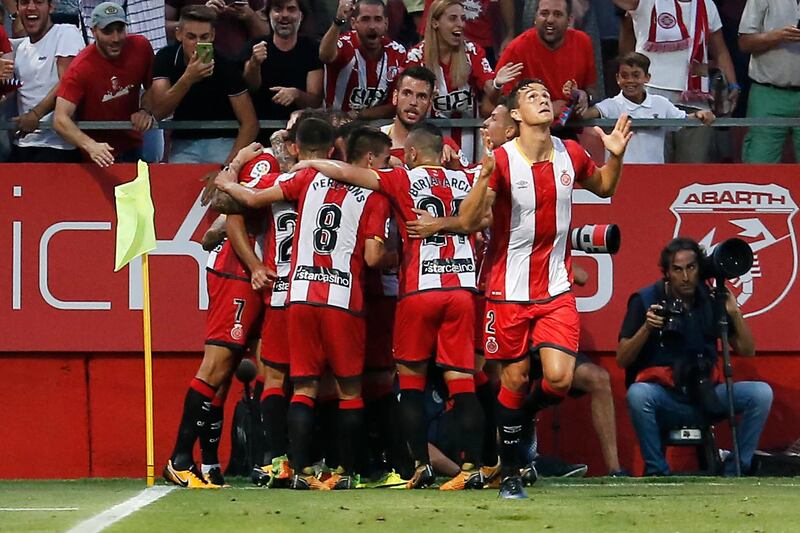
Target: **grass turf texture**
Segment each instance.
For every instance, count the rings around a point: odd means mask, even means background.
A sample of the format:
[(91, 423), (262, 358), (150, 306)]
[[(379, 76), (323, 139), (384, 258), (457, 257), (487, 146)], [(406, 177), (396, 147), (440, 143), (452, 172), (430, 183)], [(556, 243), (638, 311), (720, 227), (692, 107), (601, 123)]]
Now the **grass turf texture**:
[[(321, 493), (258, 489), (243, 480), (233, 480), (233, 488), (217, 491), (176, 490), (107, 529), (111, 532), (168, 531), (285, 531), (308, 530), (333, 531), (496, 531), (500, 530), (605, 531), (635, 530), (654, 531), (797, 531), (800, 523), (800, 481), (785, 479), (674, 478), (653, 480), (626, 479), (541, 480), (529, 490), (530, 501), (498, 501), (496, 490), (444, 493), (433, 490), (412, 491), (377, 489)], [(136, 480), (85, 480), (81, 481), (0, 481), (0, 508), (78, 507), (78, 511), (0, 511), (0, 531), (62, 531), (140, 492), (144, 483)]]

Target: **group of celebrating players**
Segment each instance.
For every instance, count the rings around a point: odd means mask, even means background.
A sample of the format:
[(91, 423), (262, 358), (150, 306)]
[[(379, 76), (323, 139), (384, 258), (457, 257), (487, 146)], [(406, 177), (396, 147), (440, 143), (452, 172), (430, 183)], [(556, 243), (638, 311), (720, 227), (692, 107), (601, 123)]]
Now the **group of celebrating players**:
[[(465, 169), (452, 142), (426, 120), (435, 86), (435, 74), (416, 65), (399, 74), (392, 99), (397, 111), (393, 124), (381, 129), (350, 123), (334, 127), (329, 117), (305, 110), (271, 151), (255, 144), (245, 148), (215, 178), (214, 206), (225, 214), (208, 234), (224, 229), (226, 239), (211, 252), (208, 271), (209, 306), (204, 357), (186, 395), (175, 448), (163, 474), (168, 481), (191, 488), (218, 488), (224, 484), (216, 455), (226, 390), (239, 359), (254, 339), (263, 374), (261, 413), (267, 436), (268, 464), (255, 466), (254, 481), (272, 486), (322, 490), (357, 488), (365, 471), (365, 423), (379, 427), (392, 485), (421, 489), (436, 482), (429, 455), (424, 391), (434, 365), (443, 375), (460, 473), (439, 487), (443, 490), (478, 489), (495, 482), (504, 498), (526, 498), (519, 445), (537, 410), (559, 403), (570, 390), (579, 336), (579, 318), (573, 293), (569, 241), (572, 190), (576, 183), (602, 197), (612, 196), (620, 180), (624, 152), (631, 135), (629, 119), (623, 115), (610, 134), (598, 131), (610, 156), (605, 166), (597, 167), (579, 144), (550, 136), (553, 111), (550, 95), (539, 80), (521, 80), (485, 121), (482, 163)], [(529, 381), (530, 351), (538, 351), (543, 377)], [(196, 468), (192, 447), (201, 439), (202, 471)], [(332, 469), (322, 476), (315, 464), (321, 458)], [(339, 399), (335, 404), (319, 401), (332, 395)]]

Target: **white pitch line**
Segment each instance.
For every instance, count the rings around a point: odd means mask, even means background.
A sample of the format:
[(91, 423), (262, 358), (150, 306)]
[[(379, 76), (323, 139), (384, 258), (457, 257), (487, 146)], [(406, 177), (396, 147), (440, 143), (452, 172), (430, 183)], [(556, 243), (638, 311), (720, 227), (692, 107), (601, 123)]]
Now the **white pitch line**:
[(36, 512), (40, 511), (49, 512), (73, 511), (77, 511), (80, 509), (77, 507), (47, 507), (25, 508), (24, 507), (16, 508), (4, 507), (6, 508), (0, 508), (0, 512)]
[(68, 531), (68, 533), (97, 533), (105, 529), (113, 524), (163, 497), (177, 487), (159, 486), (147, 488), (131, 498), (100, 513), (80, 523)]

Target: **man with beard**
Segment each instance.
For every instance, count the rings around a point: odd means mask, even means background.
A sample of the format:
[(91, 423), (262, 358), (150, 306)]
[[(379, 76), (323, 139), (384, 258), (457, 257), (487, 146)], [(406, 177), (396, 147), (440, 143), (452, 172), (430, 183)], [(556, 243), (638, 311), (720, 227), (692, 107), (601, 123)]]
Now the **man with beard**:
[[(96, 42), (84, 49), (70, 65), (63, 77), (58, 90), (53, 124), (55, 129), (67, 142), (80, 148), (88, 159), (105, 168), (116, 162), (134, 162), (142, 156), (142, 132), (151, 128), (155, 121), (150, 109), (150, 87), (152, 83), (153, 50), (147, 39), (139, 35), (127, 35), (125, 11), (114, 2), (102, 2), (92, 12), (92, 31)], [(79, 129), (73, 118), (89, 121), (110, 121), (131, 120), (134, 130), (100, 130), (91, 137)]]
[[(395, 116), (392, 123), (381, 127), (381, 131), (387, 134), (392, 141), (390, 155), (401, 163), (405, 163), (404, 148), (410, 129), (425, 119), (431, 106), (436, 77), (429, 69), (421, 66), (412, 66), (400, 73), (392, 98), (392, 104), (395, 108)], [(467, 165), (462, 155), (460, 148), (451, 137), (445, 137), (442, 161), (447, 167), (457, 169)]]
[[(402, 45), (387, 38), (388, 21), (386, 7), (381, 0), (360, 0), (353, 5), (352, 0), (340, 0), (335, 19), (320, 43), (319, 58), (325, 65), (325, 103), (327, 108), (339, 109), (365, 119), (390, 118), (394, 109), (389, 100), (393, 83), (406, 60), (406, 51)], [(340, 35), (348, 20), (353, 30)]]
[(14, 139), (10, 160), (14, 162), (80, 162), (80, 153), (51, 130), (38, 130), (41, 119), (51, 120), (60, 79), (73, 59), (84, 46), (79, 30), (75, 26), (64, 24), (54, 25), (51, 18), (53, 7), (52, 1), (18, 0), (18, 16), (27, 35), (18, 46), (14, 63), (15, 78), (22, 82), (16, 93), (19, 116), (14, 118), (18, 128), (18, 137)]
[[(589, 36), (583, 32), (569, 28), (572, 18), (572, 0), (540, 0), (535, 20), (535, 26), (515, 38), (508, 46), (499, 59), (497, 69), (508, 63), (523, 63), (523, 69), (520, 78), (541, 79), (553, 98), (554, 116), (558, 118), (563, 107), (568, 103), (562, 89), (567, 81), (574, 81), (575, 88), (572, 92), (575, 100), (575, 111), (579, 114), (586, 110), (590, 104), (589, 95), (597, 94), (594, 87), (597, 81), (593, 49)], [(514, 88), (510, 83), (503, 88), (506, 95)]]
[[(302, 0), (269, 0), (266, 7), (273, 36), (264, 36), (256, 39), (245, 48), (252, 53), (244, 66), (244, 77), (253, 97), (257, 116), (261, 120), (288, 120), (292, 111), (309, 107), (314, 108), (321, 106), (323, 72), (316, 43), (309, 39), (298, 35), (301, 24), (307, 15), (308, 9)], [(269, 137), (273, 130), (262, 130), (258, 141), (269, 146)]]

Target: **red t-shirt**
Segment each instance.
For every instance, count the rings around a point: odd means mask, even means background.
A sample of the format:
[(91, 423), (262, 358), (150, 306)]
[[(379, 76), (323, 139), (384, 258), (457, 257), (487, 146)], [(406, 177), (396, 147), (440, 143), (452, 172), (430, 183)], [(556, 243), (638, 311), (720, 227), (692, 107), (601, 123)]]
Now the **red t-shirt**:
[[(153, 48), (147, 38), (139, 35), (128, 35), (119, 57), (109, 60), (101, 55), (94, 44), (81, 51), (71, 63), (61, 80), (57, 96), (69, 101), (77, 106), (75, 120), (98, 121), (111, 121), (130, 120), (131, 115), (140, 109), (140, 96), (143, 88), (148, 89), (152, 83)], [(97, 141), (109, 143), (114, 149), (116, 155), (142, 146), (142, 133), (132, 130), (93, 130), (89, 135)]]
[[(556, 50), (551, 50), (542, 43), (535, 28), (531, 28), (514, 39), (503, 52), (497, 64), (497, 69), (508, 63), (523, 63), (523, 70), (517, 80), (528, 78), (537, 78), (543, 81), (553, 100), (564, 100), (562, 89), (565, 82), (572, 79), (576, 80), (579, 88), (584, 90), (595, 83), (597, 78), (593, 49), (590, 38), (587, 34), (579, 30), (567, 29), (563, 45)], [(513, 82), (504, 85), (503, 92), (508, 95), (514, 87)]]

